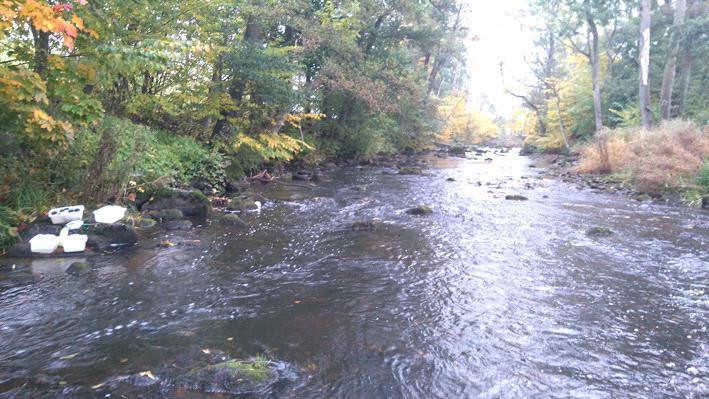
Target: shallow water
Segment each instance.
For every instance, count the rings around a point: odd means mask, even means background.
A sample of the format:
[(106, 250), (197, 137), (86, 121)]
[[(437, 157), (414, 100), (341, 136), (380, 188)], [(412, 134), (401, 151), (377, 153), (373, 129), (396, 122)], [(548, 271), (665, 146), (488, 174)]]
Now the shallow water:
[[(251, 227), (243, 231), (208, 222), (192, 232), (146, 234), (138, 248), (116, 255), (91, 258), (97, 269), (84, 277), (63, 272), (73, 260), (44, 260), (9, 262), (0, 270), (0, 397), (102, 397), (113, 392), (91, 387), (119, 376), (148, 371), (166, 381), (201, 361), (202, 350), (222, 351), (235, 359), (262, 354), (291, 366), (288, 382), (264, 395), (275, 397), (499, 398), (536, 397), (564, 398), (657, 397), (709, 397), (709, 214), (702, 211), (634, 201), (627, 198), (595, 193), (546, 178), (524, 158), (512, 153), (494, 155), (492, 163), (459, 158), (433, 159), (427, 176), (384, 175), (379, 168), (348, 168), (331, 173), (332, 180), (313, 190), (278, 187), (264, 194), (284, 200), (268, 203), (261, 212), (243, 215)], [(126, 397), (202, 397), (193, 393), (154, 391), (133, 386)], [(433, 215), (417, 217), (404, 214), (408, 207), (425, 203), (434, 209)], [(616, 233), (609, 237), (587, 237), (585, 229), (605, 225)], [(351, 223), (377, 219), (373, 231), (353, 231)], [(505, 201), (504, 194), (524, 194), (530, 201)], [(155, 248), (166, 237), (180, 246)]]

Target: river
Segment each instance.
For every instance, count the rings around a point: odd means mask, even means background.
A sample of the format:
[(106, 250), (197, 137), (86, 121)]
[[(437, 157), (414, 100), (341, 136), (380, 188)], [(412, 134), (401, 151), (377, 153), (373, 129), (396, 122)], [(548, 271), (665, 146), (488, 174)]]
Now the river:
[[(346, 167), (330, 173), (330, 179), (311, 190), (289, 187), (263, 187), (264, 195), (281, 198), (243, 216), (250, 227), (242, 230), (208, 222), (192, 231), (145, 233), (138, 248), (89, 259), (96, 270), (83, 276), (67, 275), (68, 260), (4, 261), (0, 273), (0, 398), (72, 397), (205, 397), (205, 393), (171, 390), (164, 384), (116, 388), (105, 381), (144, 372), (167, 382), (213, 351), (235, 359), (261, 355), (281, 365), (283, 379), (261, 396), (296, 398), (709, 398), (709, 214), (705, 211), (637, 201), (618, 195), (599, 194), (548, 178), (530, 159), (513, 152), (492, 155), (493, 161), (454, 158), (432, 159), (423, 176), (390, 175), (375, 167)], [(433, 215), (409, 216), (404, 210), (418, 204), (430, 205)], [(585, 231), (594, 226), (610, 227), (613, 236), (589, 237)], [(523, 194), (529, 201), (505, 201), (505, 194)], [(165, 249), (156, 245), (166, 239), (179, 244)], [(351, 228), (358, 221), (368, 221), (361, 230)]]

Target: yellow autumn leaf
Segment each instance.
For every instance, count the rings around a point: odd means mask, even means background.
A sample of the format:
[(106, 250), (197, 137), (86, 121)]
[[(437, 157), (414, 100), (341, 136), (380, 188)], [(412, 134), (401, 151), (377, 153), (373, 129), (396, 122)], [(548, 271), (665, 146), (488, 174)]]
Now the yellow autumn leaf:
[(71, 19), (72, 22), (78, 29), (83, 30), (85, 29), (83, 20), (79, 17), (77, 15), (73, 15)]

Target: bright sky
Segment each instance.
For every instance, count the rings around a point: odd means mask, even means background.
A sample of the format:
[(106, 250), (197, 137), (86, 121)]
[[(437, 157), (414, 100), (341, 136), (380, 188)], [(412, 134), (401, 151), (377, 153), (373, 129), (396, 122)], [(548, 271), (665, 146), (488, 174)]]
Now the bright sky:
[(505, 85), (520, 92), (518, 82), (529, 76), (529, 69), (523, 57), (532, 49), (532, 38), (524, 24), (527, 18), (528, 0), (463, 0), (465, 13), (464, 24), (470, 28), (472, 36), (479, 36), (479, 41), (469, 43), (468, 67), (469, 79), (469, 91), (476, 108), (480, 103), (479, 96), (486, 96), (488, 101), (494, 105), (499, 115), (506, 116), (513, 110), (520, 107), (520, 100), (505, 93), (501, 80), (499, 64), (502, 60), (504, 67)]

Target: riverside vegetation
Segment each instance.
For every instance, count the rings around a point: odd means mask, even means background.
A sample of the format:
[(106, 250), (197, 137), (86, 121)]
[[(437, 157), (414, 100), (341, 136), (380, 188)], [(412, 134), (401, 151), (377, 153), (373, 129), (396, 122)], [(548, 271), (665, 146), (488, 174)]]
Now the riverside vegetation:
[(423, 150), (446, 125), (443, 113), (452, 100), (439, 100), (459, 91), (465, 79), (463, 51), (467, 31), (461, 24), (461, 6), (455, 1), (421, 2), (356, 1), (330, 2), (246, 0), (242, 1), (165, 1), (138, 0), (127, 5), (123, 2), (10, 0), (0, 2), (0, 187), (0, 249), (8, 246), (18, 234), (15, 228), (55, 204), (82, 201), (90, 205), (110, 201), (126, 201), (145, 190), (161, 186), (184, 186), (198, 182), (215, 193), (223, 192), (226, 182), (288, 161), (314, 163), (333, 158), (362, 158), (376, 154)]
[(697, 203), (709, 193), (709, 152), (707, 67), (708, 47), (698, 44), (706, 42), (709, 23), (709, 5), (704, 1), (680, 0), (659, 2), (655, 8), (650, 1), (627, 2), (618, 0), (583, 1), (551, 0), (535, 0), (530, 2), (532, 14), (530, 18), (536, 45), (529, 59), (531, 81), (517, 87), (509, 77), (505, 82), (508, 93), (520, 99), (525, 106), (507, 122), (513, 130), (524, 132), (526, 149), (532, 151), (572, 154), (581, 158), (574, 172), (610, 175), (609, 179), (631, 185), (638, 191), (657, 196), (670, 192), (681, 192), (690, 203)]

